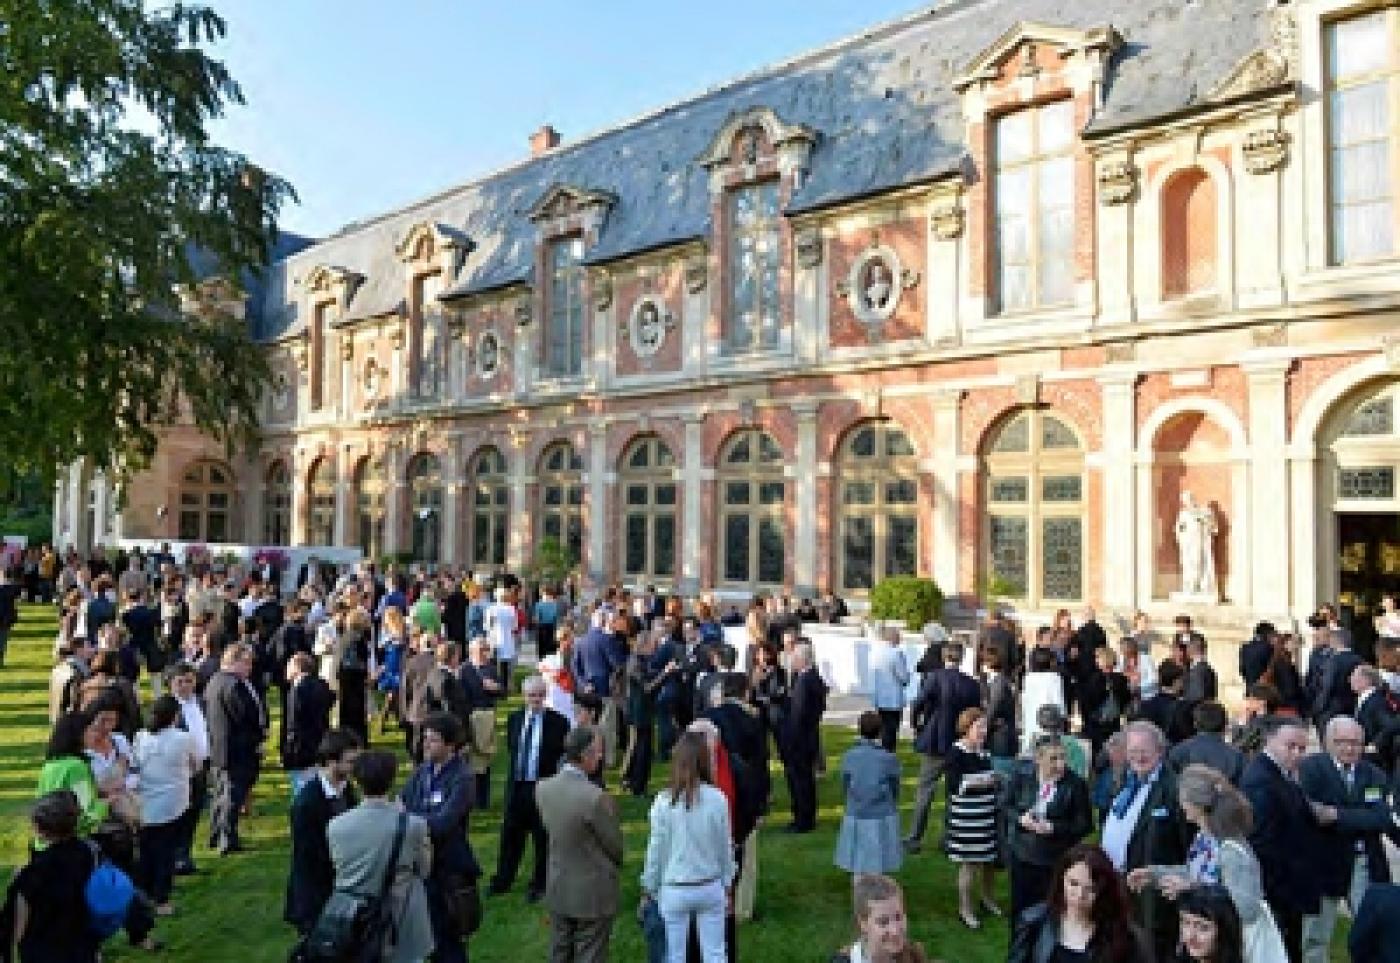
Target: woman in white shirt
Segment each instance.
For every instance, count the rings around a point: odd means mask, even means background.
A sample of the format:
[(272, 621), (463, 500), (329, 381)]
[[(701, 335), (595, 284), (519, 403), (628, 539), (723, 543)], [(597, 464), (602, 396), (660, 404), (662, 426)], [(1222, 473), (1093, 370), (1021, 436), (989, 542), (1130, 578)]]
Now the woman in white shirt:
[(134, 764), (139, 773), (137, 789), (141, 812), (139, 855), (141, 884), (156, 904), (158, 915), (168, 916), (174, 911), (169, 902), (181, 836), (181, 817), (189, 806), (191, 780), (196, 769), (194, 737), (176, 726), (182, 711), (175, 696), (163, 695), (152, 705), (150, 729), (137, 734), (133, 751)]
[(655, 899), (666, 928), (668, 963), (684, 963), (690, 920), (695, 919), (703, 963), (726, 963), (725, 920), (727, 896), (737, 871), (731, 834), (728, 800), (712, 783), (710, 753), (703, 734), (686, 731), (673, 748), (670, 786), (656, 796), (650, 811), (650, 832), (641, 881), (643, 903)]
[(1063, 716), (1066, 712), (1063, 679), (1056, 669), (1054, 655), (1049, 649), (1038, 646), (1031, 651), (1028, 671), (1024, 677), (1021, 698), (1021, 714), (1023, 729), (1023, 749), (1028, 748), (1043, 731), (1036, 720), (1041, 706), (1054, 705)]

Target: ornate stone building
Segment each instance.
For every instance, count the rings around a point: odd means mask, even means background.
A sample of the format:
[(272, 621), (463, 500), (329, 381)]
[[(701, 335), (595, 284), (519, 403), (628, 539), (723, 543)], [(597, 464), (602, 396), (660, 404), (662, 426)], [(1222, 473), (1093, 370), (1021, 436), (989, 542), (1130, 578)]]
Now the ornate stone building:
[(1321, 601), (1400, 584), (1397, 399), (1400, 381), (1400, 5), (1391, 0), (959, 0), (886, 24), (569, 144), (543, 127), (522, 162), (341, 231), (282, 260), (245, 300), (248, 323), (277, 366), (261, 451), (237, 462), (193, 434), (172, 432), (154, 467), (112, 512), (106, 487), (76, 468), (57, 494), (60, 542), (124, 538), (349, 544), (485, 569), (518, 568), (546, 535), (572, 546), (593, 578), (734, 592), (786, 585), (805, 595), (827, 585), (857, 600), (884, 575), (921, 572), (967, 603), (989, 580), (1033, 612), (1087, 603), (1170, 614), (1181, 577), (1172, 529), (1183, 490), (1212, 509), (1221, 621), (1298, 617)]

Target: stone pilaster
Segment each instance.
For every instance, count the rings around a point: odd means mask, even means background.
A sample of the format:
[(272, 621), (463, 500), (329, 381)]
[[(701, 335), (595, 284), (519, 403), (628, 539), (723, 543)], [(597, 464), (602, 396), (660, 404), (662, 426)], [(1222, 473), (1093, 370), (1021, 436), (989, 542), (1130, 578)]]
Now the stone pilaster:
[(608, 470), (606, 425), (590, 425), (588, 432), (588, 483), (589, 517), (585, 570), (589, 579), (596, 588), (602, 586), (607, 581), (607, 561), (606, 556), (608, 524)]
[(1126, 612), (1136, 608), (1136, 540), (1139, 524), (1135, 502), (1135, 473), (1134, 460), (1136, 425), (1135, 386), (1139, 375), (1133, 371), (1111, 371), (1099, 375), (1103, 412), (1103, 499), (1101, 517), (1097, 522), (1103, 535), (1102, 602), (1111, 609)]
[(961, 391), (945, 391), (934, 395), (931, 402), (933, 418), (933, 447), (925, 467), (932, 476), (934, 497), (932, 517), (934, 550), (932, 570), (935, 583), (947, 596), (952, 597), (959, 591), (959, 472), (958, 465), (959, 427)]
[(682, 594), (691, 595), (698, 593), (701, 583), (700, 571), (701, 549), (703, 444), (703, 415), (697, 413), (683, 416), (684, 434), (682, 500), (683, 521), (681, 571), (678, 589)]
[(1290, 545), (1287, 451), (1287, 419), (1286, 372), (1291, 362), (1284, 358), (1269, 357), (1244, 362), (1248, 394), (1250, 457), (1249, 474), (1250, 530), (1252, 535), (1250, 577), (1252, 605), (1261, 615), (1283, 617), (1288, 611), (1290, 576), (1288, 565)]
[(800, 598), (817, 596), (816, 578), (817, 562), (817, 446), (819, 405), (808, 402), (793, 405), (793, 409), (797, 419), (796, 460), (794, 479), (795, 530), (794, 535), (794, 595)]

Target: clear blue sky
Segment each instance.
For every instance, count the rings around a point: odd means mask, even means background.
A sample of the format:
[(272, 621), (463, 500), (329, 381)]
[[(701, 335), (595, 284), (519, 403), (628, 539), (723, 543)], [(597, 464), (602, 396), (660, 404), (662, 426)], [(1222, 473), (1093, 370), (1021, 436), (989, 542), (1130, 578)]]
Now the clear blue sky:
[(660, 3), (637, 0), (513, 0), (210, 0), (228, 22), (228, 38), (215, 49), (243, 88), (247, 103), (214, 126), (216, 138), (293, 182), (301, 202), (283, 212), (284, 227), (321, 237), (352, 220), (381, 212), (525, 156), (530, 133), (548, 121), (570, 140), (931, 3), (917, 0), (707, 0), (697, 3)]

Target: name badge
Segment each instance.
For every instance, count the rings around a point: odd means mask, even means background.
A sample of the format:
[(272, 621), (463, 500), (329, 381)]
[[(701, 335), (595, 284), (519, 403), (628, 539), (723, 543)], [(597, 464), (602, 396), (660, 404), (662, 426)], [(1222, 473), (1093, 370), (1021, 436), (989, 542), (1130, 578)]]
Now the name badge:
[(1383, 798), (1381, 788), (1372, 787), (1365, 790), (1363, 794), (1364, 801), (1368, 803), (1380, 802)]
[(443, 802), (444, 797), (442, 791), (434, 791), (429, 798), (430, 805), (435, 807), (440, 806)]
[(1169, 812), (1167, 808), (1163, 807), (1159, 807), (1151, 810), (1151, 816), (1155, 818), (1169, 818)]

